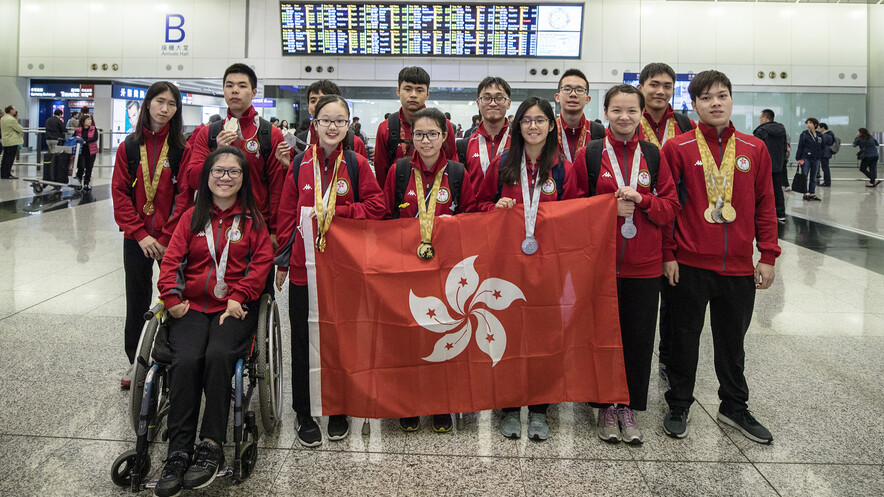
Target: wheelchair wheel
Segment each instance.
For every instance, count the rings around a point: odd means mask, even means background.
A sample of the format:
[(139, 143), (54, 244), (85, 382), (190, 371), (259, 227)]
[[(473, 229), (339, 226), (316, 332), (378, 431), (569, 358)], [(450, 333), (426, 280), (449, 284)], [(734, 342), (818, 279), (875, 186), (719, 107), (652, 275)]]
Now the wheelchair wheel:
[(257, 369), (259, 393), (259, 401), (263, 427), (266, 433), (273, 434), (281, 416), (281, 403), (283, 384), (281, 334), (278, 306), (270, 295), (262, 295), (260, 305), (260, 313), (257, 334), (258, 354)]
[(257, 445), (254, 441), (245, 445), (242, 449), (239, 455), (240, 463), (240, 470), (238, 475), (235, 475), (238, 482), (242, 482), (250, 477), (256, 465), (257, 459)]
[[(114, 462), (111, 469), (111, 477), (114, 484), (120, 487), (127, 488), (131, 488), (132, 482), (132, 476), (135, 471), (136, 453), (134, 449), (125, 452), (118, 457)], [(151, 465), (149, 457), (143, 457), (141, 467), (138, 472), (143, 479), (149, 473)]]
[[(135, 363), (134, 364), (129, 395), (130, 405), (130, 413), (133, 429), (137, 434), (146, 376), (149, 369), (152, 363), (151, 357), (154, 341), (160, 322), (155, 316), (150, 320), (145, 322), (136, 353)], [(158, 395), (162, 395), (162, 391), (161, 386), (158, 381)]]

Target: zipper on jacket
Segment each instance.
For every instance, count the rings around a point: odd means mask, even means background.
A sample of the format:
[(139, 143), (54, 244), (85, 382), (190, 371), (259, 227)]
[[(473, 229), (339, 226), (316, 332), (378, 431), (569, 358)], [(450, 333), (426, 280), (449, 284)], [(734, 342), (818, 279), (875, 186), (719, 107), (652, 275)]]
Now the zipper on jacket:
[[(212, 265), (208, 274), (204, 290), (206, 292), (208, 292), (209, 285), (212, 277), (212, 273), (217, 271), (217, 261), (213, 259), (212, 261)], [(219, 223), (216, 235), (217, 239), (215, 242), (216, 252), (217, 254), (219, 246), (222, 230), (223, 218), (219, 218)], [(207, 299), (206, 303), (203, 309), (203, 313), (207, 313), (208, 306), (209, 300)], [(210, 252), (210, 258), (212, 255)]]
[[(726, 259), (728, 250), (727, 223), (723, 223), (724, 233), (724, 248), (722, 264), (722, 272), (726, 272)], [(723, 164), (723, 151), (721, 137), (720, 135), (719, 138), (720, 164)], [(733, 188), (734, 177), (731, 178)]]

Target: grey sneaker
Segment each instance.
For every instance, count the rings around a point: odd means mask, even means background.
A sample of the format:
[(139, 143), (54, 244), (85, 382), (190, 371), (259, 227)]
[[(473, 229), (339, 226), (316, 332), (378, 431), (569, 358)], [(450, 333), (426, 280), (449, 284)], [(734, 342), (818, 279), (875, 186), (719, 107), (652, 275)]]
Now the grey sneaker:
[(501, 419), (499, 426), (499, 430), (504, 437), (516, 439), (521, 437), (522, 428), (520, 418), (520, 411), (513, 411), (511, 412), (506, 412)]
[(762, 444), (770, 444), (773, 440), (771, 433), (752, 416), (751, 412), (747, 409), (743, 409), (726, 413), (719, 411), (716, 418), (723, 423), (734, 427), (749, 439)]
[(545, 414), (528, 412), (528, 438), (537, 441), (542, 441), (547, 439), (549, 435), (549, 428)]
[(663, 423), (664, 432), (671, 437), (676, 438), (683, 438), (687, 436), (687, 424), (689, 420), (690, 414), (689, 408), (671, 407), (664, 418)]
[(606, 408), (599, 408), (597, 422), (597, 432), (600, 439), (606, 442), (614, 444), (619, 443), (621, 439), (621, 433), (619, 428), (617, 408), (613, 406)]
[(623, 442), (635, 445), (640, 445), (643, 441), (643, 436), (637, 425), (634, 411), (628, 407), (621, 407), (617, 409), (617, 415), (619, 423), (621, 436)]

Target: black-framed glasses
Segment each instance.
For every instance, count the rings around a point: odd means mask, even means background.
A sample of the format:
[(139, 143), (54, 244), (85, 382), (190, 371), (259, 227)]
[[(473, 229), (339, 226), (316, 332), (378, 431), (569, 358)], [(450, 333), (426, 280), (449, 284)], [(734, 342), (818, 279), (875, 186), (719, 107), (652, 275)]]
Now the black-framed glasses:
[(242, 175), (243, 171), (240, 169), (230, 169), (216, 168), (212, 168), (210, 171), (213, 178), (219, 179), (224, 178), (225, 174), (232, 179), (237, 179)]
[(550, 120), (546, 118), (541, 117), (533, 119), (525, 118), (521, 119), (520, 124), (525, 127), (530, 127), (532, 123), (537, 125), (539, 127), (546, 125)]
[(483, 95), (476, 100), (478, 100), (485, 104), (491, 103), (492, 101), (498, 104), (502, 104), (511, 99), (510, 98), (502, 95), (494, 96)]
[(316, 119), (317, 124), (321, 127), (329, 127), (333, 123), (338, 128), (347, 127), (350, 121), (343, 119), (334, 120), (326, 119)]
[(559, 89), (560, 93), (569, 94), (573, 93), (579, 96), (585, 95), (588, 91), (587, 88), (579, 87), (564, 86)]
[(412, 137), (414, 142), (419, 142), (424, 140), (425, 138), (432, 142), (437, 141), (440, 137), (442, 133), (437, 131), (430, 131), (425, 133), (421, 132), (417, 132), (413, 133)]

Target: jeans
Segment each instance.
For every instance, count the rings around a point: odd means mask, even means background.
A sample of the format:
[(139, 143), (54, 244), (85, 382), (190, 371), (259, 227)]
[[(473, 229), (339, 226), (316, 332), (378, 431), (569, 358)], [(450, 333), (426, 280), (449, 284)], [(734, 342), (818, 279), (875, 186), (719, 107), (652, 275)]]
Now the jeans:
[(861, 159), (860, 171), (869, 178), (870, 183), (874, 183), (877, 177), (877, 168), (878, 156)]
[(820, 168), (820, 159), (807, 159), (802, 166), (802, 172), (806, 175), (808, 183), (807, 194), (815, 194), (816, 182), (816, 177)]
[[(822, 184), (826, 186), (831, 185), (831, 174), (829, 164), (831, 158), (822, 158), (820, 161), (820, 166), (822, 173)], [(818, 183), (820, 179), (820, 172), (818, 171), (815, 178)]]

